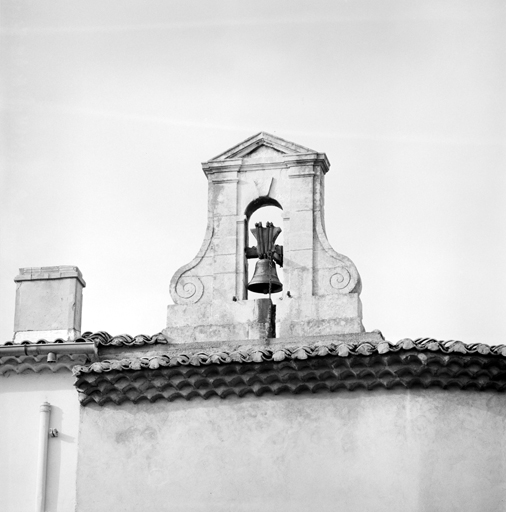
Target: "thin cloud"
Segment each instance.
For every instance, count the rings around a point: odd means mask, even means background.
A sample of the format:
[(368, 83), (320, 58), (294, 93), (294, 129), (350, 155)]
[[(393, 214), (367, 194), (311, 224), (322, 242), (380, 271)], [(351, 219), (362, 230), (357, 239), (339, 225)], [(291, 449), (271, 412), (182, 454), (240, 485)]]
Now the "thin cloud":
[(453, 145), (457, 146), (466, 145), (490, 147), (506, 147), (506, 142), (501, 139), (484, 140), (467, 138), (433, 137), (410, 135), (410, 136), (392, 133), (388, 134), (361, 133), (295, 130), (284, 126), (273, 128), (234, 124), (223, 124), (187, 119), (170, 118), (163, 116), (136, 114), (136, 113), (116, 111), (49, 103), (16, 102), (0, 107), (0, 110), (25, 110), (38, 111), (42, 113), (53, 114), (57, 112), (63, 115), (69, 115), (101, 118), (129, 122), (155, 124), (168, 126), (237, 132), (242, 132), (249, 134), (265, 131), (275, 133), (283, 133), (285, 137), (302, 136), (307, 136), (324, 138), (336, 140), (365, 140), (375, 142), (389, 142), (413, 144)]
[(471, 14), (463, 12), (457, 20), (453, 11), (450, 17), (443, 12), (437, 12), (420, 14), (398, 13), (381, 13), (375, 12), (368, 15), (361, 15), (351, 14), (339, 16), (320, 16), (306, 17), (260, 18), (211, 20), (172, 21), (165, 23), (112, 25), (77, 26), (37, 26), (0, 27), (0, 35), (10, 36), (73, 34), (108, 33), (120, 33), (213, 28), (257, 27), (266, 26), (311, 25), (327, 25), (347, 23), (375, 23), (417, 21), (442, 21), (446, 20), (459, 21), (481, 18), (485, 19), (489, 18), (486, 12)]

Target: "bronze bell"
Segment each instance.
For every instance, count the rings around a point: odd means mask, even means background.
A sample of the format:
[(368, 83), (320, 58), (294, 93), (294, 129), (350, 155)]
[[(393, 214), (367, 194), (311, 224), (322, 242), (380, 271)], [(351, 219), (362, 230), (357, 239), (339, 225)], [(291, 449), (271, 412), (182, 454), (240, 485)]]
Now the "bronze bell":
[(276, 293), (282, 291), (283, 287), (277, 275), (276, 266), (273, 260), (265, 259), (259, 259), (256, 264), (254, 274), (247, 287), (251, 292), (267, 294), (269, 293), (269, 286), (271, 293)]

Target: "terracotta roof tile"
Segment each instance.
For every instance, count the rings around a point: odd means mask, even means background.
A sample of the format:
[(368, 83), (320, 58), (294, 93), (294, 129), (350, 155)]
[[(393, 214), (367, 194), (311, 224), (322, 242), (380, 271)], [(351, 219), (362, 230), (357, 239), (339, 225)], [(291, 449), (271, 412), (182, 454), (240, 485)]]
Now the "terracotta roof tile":
[(118, 347), (123, 346), (136, 346), (160, 344), (167, 344), (168, 340), (166, 336), (161, 333), (159, 333), (152, 335), (146, 335), (142, 334), (135, 336), (124, 334), (112, 336), (106, 332), (100, 331), (95, 333), (87, 332), (83, 333), (81, 337), (75, 341), (92, 341), (103, 346), (114, 346)]
[[(69, 341), (60, 338), (55, 340), (50, 341), (43, 339), (42, 339), (35, 341), (30, 341), (26, 340), (21, 342), (18, 342), (8, 341), (0, 345), (1, 346), (8, 346), (31, 345), (41, 345), (51, 343), (69, 343)], [(84, 341), (86, 340), (79, 339), (74, 342)]]
[(10, 356), (0, 357), (0, 375), (7, 375), (11, 373), (19, 374), (33, 372), (35, 373), (46, 372), (56, 373), (62, 371), (70, 372), (75, 365), (82, 365), (87, 363), (88, 359), (86, 355), (80, 354), (73, 355), (60, 354), (55, 363), (48, 363), (46, 355), (38, 355), (34, 356), (30, 355)]
[(122, 371), (132, 369), (153, 368), (183, 365), (191, 365), (195, 366), (236, 362), (244, 363), (270, 361), (282, 361), (286, 359), (301, 359), (329, 355), (336, 355), (340, 357), (394, 353), (401, 350), (436, 351), (446, 354), (457, 353), (468, 354), (479, 354), (506, 357), (506, 345), (491, 346), (482, 344), (465, 344), (459, 341), (439, 341), (429, 338), (415, 340), (404, 339), (394, 344), (386, 341), (380, 343), (362, 342), (357, 343), (343, 342), (313, 345), (306, 345), (293, 348), (289, 347), (278, 349), (248, 347), (244, 349), (205, 352), (201, 351), (193, 352), (185, 352), (185, 345), (179, 345), (181, 352), (174, 355), (163, 354), (154, 356), (117, 360), (107, 360), (94, 363), (88, 366), (79, 366), (73, 369), (75, 375), (93, 372), (99, 373), (114, 370)]
[(396, 343), (345, 342), (270, 349), (251, 347), (227, 351), (185, 352), (181, 346), (181, 352), (154, 356), (103, 361), (85, 366), (76, 366), (73, 371), (77, 378), (76, 385), (83, 405), (93, 402), (103, 405), (108, 402), (121, 403), (125, 401), (190, 399), (194, 397), (206, 398), (213, 396), (224, 398), (230, 395), (243, 396), (247, 394), (260, 395), (267, 392), (273, 394), (363, 389), (406, 387), (429, 387), (490, 390), (506, 390), (506, 346), (468, 345), (458, 341), (444, 342), (426, 338), (415, 340), (404, 339)]
[[(108, 333), (103, 331), (93, 333), (91, 332), (84, 332), (81, 336), (70, 342), (78, 343), (83, 342), (93, 342), (103, 346), (114, 346), (118, 347), (123, 346), (136, 346), (160, 344), (167, 344), (169, 339), (161, 333), (159, 333), (152, 335), (146, 335), (142, 334), (134, 336), (124, 334), (113, 336)], [(20, 343), (15, 343), (12, 341), (8, 341), (1, 345), (10, 346), (55, 343), (69, 343), (69, 341), (60, 338), (52, 341), (41, 339), (34, 342), (32, 341), (23, 341)]]

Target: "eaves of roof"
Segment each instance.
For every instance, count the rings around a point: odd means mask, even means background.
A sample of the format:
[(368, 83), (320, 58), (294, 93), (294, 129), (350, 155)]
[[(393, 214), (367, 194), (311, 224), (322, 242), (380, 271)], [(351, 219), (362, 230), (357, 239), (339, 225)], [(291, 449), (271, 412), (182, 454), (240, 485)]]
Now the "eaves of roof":
[(83, 354), (66, 354), (58, 356), (56, 363), (48, 362), (46, 355), (35, 355), (7, 356), (0, 358), (0, 375), (7, 375), (12, 373), (19, 374), (34, 372), (33, 373), (49, 372), (51, 373), (66, 372), (71, 372), (73, 367), (77, 365), (83, 365), (89, 363), (89, 359), (87, 355)]
[[(152, 335), (144, 335), (144, 334), (133, 336), (126, 334), (124, 334), (113, 336), (106, 332), (102, 331), (94, 332), (84, 332), (80, 337), (76, 338), (73, 342), (77, 343), (84, 342), (92, 342), (102, 346), (138, 346), (160, 344), (166, 344), (169, 342), (167, 337), (161, 333), (159, 333)], [(52, 341), (42, 339), (35, 342), (29, 341), (24, 341), (20, 343), (16, 343), (9, 341), (0, 346), (32, 345), (52, 343), (69, 343), (65, 340), (59, 339)]]
[(101, 361), (85, 366), (75, 366), (73, 372), (77, 379), (75, 383), (82, 404), (94, 403), (98, 404), (149, 401), (218, 397), (272, 394), (348, 390), (358, 389), (429, 387), (502, 391), (506, 389), (506, 347), (477, 344), (467, 345), (459, 341), (440, 341), (426, 338), (414, 340), (406, 339), (394, 344), (387, 342), (326, 342), (287, 347), (252, 347), (205, 351), (187, 350), (182, 345), (178, 350), (150, 356)]
[[(10, 341), (0, 345), (0, 375), (7, 375), (11, 373), (20, 374), (30, 372), (40, 373), (45, 371), (55, 373), (61, 371), (71, 371), (75, 365), (86, 365), (94, 361), (101, 348), (116, 351), (128, 348), (136, 348), (167, 344), (168, 340), (163, 334), (130, 336), (125, 334), (117, 336), (112, 336), (105, 332), (91, 333), (87, 332), (72, 342), (62, 339), (51, 341), (42, 339), (35, 342), (27, 341), (16, 343)], [(95, 354), (83, 354), (84, 345), (91, 351), (94, 347)], [(47, 353), (54, 350), (54, 362), (48, 360)]]

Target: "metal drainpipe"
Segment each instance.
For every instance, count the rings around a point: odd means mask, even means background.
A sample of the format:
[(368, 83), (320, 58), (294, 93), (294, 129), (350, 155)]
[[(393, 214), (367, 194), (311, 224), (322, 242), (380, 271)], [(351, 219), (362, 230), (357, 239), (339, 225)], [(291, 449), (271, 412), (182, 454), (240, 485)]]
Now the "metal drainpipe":
[(55, 343), (33, 344), (0, 345), (0, 357), (11, 356), (46, 355), (50, 353), (61, 354), (86, 354), (98, 359), (98, 349), (96, 344), (92, 342), (69, 342), (65, 343)]
[(48, 402), (44, 402), (40, 407), (40, 419), (39, 442), (39, 448), (37, 468), (36, 495), (36, 512), (44, 512), (45, 508), (46, 486), (47, 464), (48, 443), (49, 437), (49, 426), (51, 410), (51, 406)]

